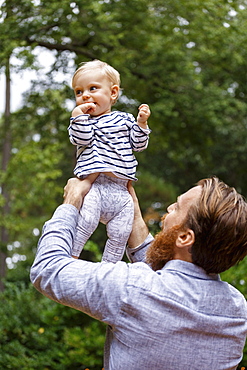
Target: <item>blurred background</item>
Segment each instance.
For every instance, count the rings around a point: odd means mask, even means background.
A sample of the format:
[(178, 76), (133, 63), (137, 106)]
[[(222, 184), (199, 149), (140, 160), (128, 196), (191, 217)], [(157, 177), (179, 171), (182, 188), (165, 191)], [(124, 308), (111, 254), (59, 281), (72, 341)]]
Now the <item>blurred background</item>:
[[(105, 326), (76, 311), (50, 301), (34, 290), (29, 281), (29, 273), (43, 225), (62, 201), (63, 188), (68, 178), (72, 177), (75, 163), (75, 147), (69, 143), (67, 130), (71, 111), (75, 104), (71, 83), (72, 74), (81, 62), (100, 59), (110, 64), (121, 73), (122, 94), (114, 109), (126, 111), (136, 116), (140, 103), (149, 103), (152, 113), (148, 123), (152, 130), (148, 149), (136, 155), (139, 163), (135, 187), (145, 219), (153, 233), (158, 232), (160, 216), (164, 214), (168, 205), (202, 178), (215, 175), (247, 196), (247, 173), (246, 169), (247, 143), (247, 2), (243, 0), (80, 0), (71, 1), (9, 0), (0, 2), (0, 201), (0, 303), (0, 369), (30, 370), (67, 369), (75, 370), (84, 369), (97, 370), (102, 368)], [(106, 237), (104, 227), (100, 225), (80, 257), (94, 261), (100, 260)], [(246, 276), (247, 260), (222, 274), (222, 278), (235, 286), (247, 297)], [(247, 366), (247, 347), (240, 366)]]

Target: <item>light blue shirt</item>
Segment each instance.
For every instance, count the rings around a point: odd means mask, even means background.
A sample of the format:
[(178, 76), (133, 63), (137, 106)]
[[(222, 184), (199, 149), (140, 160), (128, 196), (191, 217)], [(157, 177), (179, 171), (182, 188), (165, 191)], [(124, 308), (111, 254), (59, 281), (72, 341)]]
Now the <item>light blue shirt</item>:
[(242, 294), (230, 285), (220, 280), (219, 276), (214, 274), (209, 275), (201, 268), (191, 263), (179, 260), (173, 260), (167, 263), (162, 270), (155, 272), (144, 262), (136, 262), (143, 259), (146, 249), (153, 238), (149, 236), (142, 245), (133, 250), (128, 250), (128, 254), (134, 263), (119, 262), (115, 264), (103, 262), (95, 263), (75, 259), (71, 257), (72, 243), (78, 216), (78, 210), (71, 205), (63, 205), (58, 207), (51, 219), (45, 224), (35, 260), (31, 270), (31, 279), (36, 288), (42, 293), (53, 300), (81, 311), (109, 325), (105, 353), (105, 370), (225, 370), (235, 369), (241, 360), (247, 332), (247, 308), (246, 301)]

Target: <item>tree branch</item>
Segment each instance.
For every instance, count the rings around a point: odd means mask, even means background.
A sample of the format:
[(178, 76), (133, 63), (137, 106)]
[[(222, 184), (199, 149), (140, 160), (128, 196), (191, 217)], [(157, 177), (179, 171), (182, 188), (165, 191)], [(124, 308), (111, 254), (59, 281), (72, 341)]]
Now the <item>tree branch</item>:
[(26, 37), (26, 41), (28, 45), (32, 45), (35, 44), (35, 45), (47, 48), (49, 50), (66, 51), (75, 52), (76, 54), (80, 54), (85, 56), (90, 59), (94, 59), (96, 58), (95, 54), (94, 54), (87, 49), (84, 49), (84, 47), (77, 46), (73, 44), (73, 43), (69, 45), (68, 44), (62, 45), (64, 44), (46, 42), (44, 41), (33, 40), (28, 37)]

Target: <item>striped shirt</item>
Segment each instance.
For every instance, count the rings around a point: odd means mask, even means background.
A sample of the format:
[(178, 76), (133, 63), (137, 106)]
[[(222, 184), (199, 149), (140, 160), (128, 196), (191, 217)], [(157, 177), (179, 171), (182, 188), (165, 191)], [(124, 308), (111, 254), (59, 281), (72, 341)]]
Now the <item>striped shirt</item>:
[(82, 178), (92, 173), (101, 172), (110, 172), (121, 178), (132, 180), (137, 180), (135, 176), (136, 171), (136, 167), (138, 163), (132, 151), (140, 152), (147, 148), (148, 144), (150, 129), (142, 129), (136, 122), (132, 114), (116, 111), (112, 112), (98, 117), (92, 117), (88, 114), (84, 114), (70, 119), (70, 123), (68, 130), (71, 143), (77, 146), (77, 163), (74, 172), (75, 176)]

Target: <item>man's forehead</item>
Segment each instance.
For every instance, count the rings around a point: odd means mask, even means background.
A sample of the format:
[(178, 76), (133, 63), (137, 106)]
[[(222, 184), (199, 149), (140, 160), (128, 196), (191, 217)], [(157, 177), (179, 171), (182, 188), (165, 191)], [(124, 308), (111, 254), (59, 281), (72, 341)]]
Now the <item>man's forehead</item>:
[(197, 201), (201, 195), (202, 189), (202, 187), (200, 186), (196, 186), (192, 188), (178, 197), (177, 202), (180, 207), (187, 204), (190, 205)]

